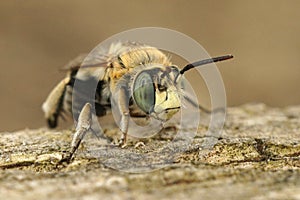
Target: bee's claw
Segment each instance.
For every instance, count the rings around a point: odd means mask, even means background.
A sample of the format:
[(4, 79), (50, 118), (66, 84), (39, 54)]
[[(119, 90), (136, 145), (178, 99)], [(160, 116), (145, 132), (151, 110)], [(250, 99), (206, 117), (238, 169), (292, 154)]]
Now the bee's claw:
[(134, 148), (143, 147), (145, 146), (144, 142), (137, 142), (134, 147)]
[(63, 154), (62, 158), (59, 162), (59, 164), (66, 163), (70, 164), (69, 163), (73, 160), (73, 154), (71, 152), (67, 152)]
[(122, 135), (118, 143), (118, 144), (121, 148), (125, 148), (127, 146), (126, 141), (127, 143), (127, 134), (123, 132), (122, 131)]
[(121, 138), (118, 143), (118, 144), (121, 148), (125, 148), (127, 145), (126, 140), (123, 139), (125, 138)]

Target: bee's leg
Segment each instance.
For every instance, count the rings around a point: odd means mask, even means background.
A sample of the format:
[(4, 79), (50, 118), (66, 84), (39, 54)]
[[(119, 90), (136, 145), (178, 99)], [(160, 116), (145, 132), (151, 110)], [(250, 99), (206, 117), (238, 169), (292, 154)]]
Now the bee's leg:
[(86, 103), (82, 110), (81, 111), (79, 116), (78, 121), (76, 128), (76, 131), (73, 137), (71, 145), (71, 149), (69, 153), (64, 159), (65, 160), (69, 162), (72, 158), (74, 154), (78, 148), (82, 140), (88, 131), (90, 131), (91, 127), (92, 118), (91, 105), (90, 103)]
[(126, 145), (127, 136), (129, 121), (129, 115), (128, 100), (129, 98), (125, 88), (123, 87), (122, 87), (119, 92), (119, 102), (118, 102), (121, 115), (120, 128), (122, 135), (120, 139), (119, 144), (121, 147), (125, 147)]

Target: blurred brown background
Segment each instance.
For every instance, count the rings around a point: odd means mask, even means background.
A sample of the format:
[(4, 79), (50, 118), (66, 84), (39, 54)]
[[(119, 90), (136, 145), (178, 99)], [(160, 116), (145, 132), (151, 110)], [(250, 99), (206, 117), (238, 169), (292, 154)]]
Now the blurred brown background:
[(57, 70), (75, 56), (82, 52), (88, 52), (100, 42), (113, 34), (132, 28), (148, 26), (155, 26), (173, 29), (184, 33), (190, 36), (200, 43), (211, 55), (220, 55), (226, 53), (231, 53), (235, 56), (235, 60), (218, 65), (224, 80), (227, 94), (228, 105), (237, 105), (249, 102), (263, 102), (272, 106), (283, 106), (300, 103), (300, 94), (299, 90), (300, 82), (300, 1), (288, 1), (275, 0), (263, 1), (259, 0), (245, 1), (234, 0), (222, 1), (217, 0), (195, 1), (172, 0), (164, 1), (157, 0), (153, 1), (61, 1), (57, 0), (29, 1), (19, 1), (9, 0), (0, 2), (0, 54), (1, 62), (0, 85), (0, 131), (21, 129), (26, 127), (34, 128), (46, 125), (40, 107), (52, 87), (65, 75)]

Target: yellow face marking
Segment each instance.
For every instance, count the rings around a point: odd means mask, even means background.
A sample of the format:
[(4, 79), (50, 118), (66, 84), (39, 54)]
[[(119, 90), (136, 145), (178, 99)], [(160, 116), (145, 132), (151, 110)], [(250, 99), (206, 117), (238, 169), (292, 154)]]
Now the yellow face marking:
[(176, 89), (175, 86), (171, 86), (165, 91), (160, 92), (158, 89), (156, 90), (155, 101), (154, 112), (158, 118), (165, 121), (169, 120), (172, 116), (178, 112), (180, 108), (180, 99), (178, 94), (175, 89)]

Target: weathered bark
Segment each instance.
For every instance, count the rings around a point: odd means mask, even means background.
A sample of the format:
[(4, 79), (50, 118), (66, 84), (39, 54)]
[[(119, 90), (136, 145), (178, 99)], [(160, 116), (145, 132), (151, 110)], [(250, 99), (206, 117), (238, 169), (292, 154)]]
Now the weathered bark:
[[(222, 135), (213, 149), (205, 152), (200, 148), (204, 137), (203, 133), (207, 127), (201, 125), (197, 135), (184, 152), (173, 151), (181, 141), (179, 141), (172, 146), (165, 147), (173, 137), (172, 130), (167, 130), (150, 139), (134, 140), (130, 137), (128, 146), (124, 149), (117, 147), (110, 148), (105, 151), (96, 149), (101, 147), (95, 138), (91, 137), (85, 140), (75, 158), (70, 164), (61, 162), (65, 152), (69, 151), (72, 134), (71, 130), (55, 131), (46, 129), (32, 130), (27, 130), (11, 133), (1, 133), (0, 142), (0, 199), (127, 199), (141, 198), (146, 199), (277, 199), (300, 199), (300, 106), (289, 107), (282, 109), (268, 107), (262, 104), (248, 104), (242, 106), (228, 109), (227, 120)], [(134, 167), (135, 171), (150, 171), (141, 173), (129, 173), (121, 170), (128, 171)], [(106, 130), (107, 135), (114, 135), (117, 129)], [(145, 146), (141, 145), (136, 148), (134, 146), (137, 141), (143, 141)], [(166, 166), (156, 170), (152, 170), (162, 166)]]

